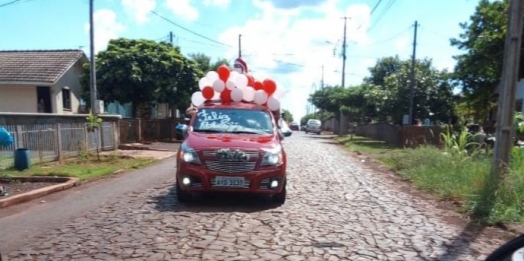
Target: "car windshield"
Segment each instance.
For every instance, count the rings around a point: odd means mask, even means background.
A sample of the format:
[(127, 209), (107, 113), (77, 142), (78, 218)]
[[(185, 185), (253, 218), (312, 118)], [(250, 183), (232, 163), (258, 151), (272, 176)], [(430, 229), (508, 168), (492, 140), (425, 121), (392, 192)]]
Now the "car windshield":
[(310, 119), (309, 124), (314, 125), (320, 125), (320, 121), (318, 120), (311, 120)]
[(264, 111), (257, 110), (237, 109), (227, 109), (205, 108), (198, 111), (193, 126), (193, 131), (198, 132), (234, 133), (257, 134), (273, 134), (273, 126), (270, 114)]

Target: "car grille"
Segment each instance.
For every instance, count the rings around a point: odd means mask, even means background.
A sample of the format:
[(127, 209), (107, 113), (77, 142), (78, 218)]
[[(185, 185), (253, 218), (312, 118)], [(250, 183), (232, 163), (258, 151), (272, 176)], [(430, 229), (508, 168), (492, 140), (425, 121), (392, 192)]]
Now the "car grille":
[(249, 172), (254, 170), (259, 157), (259, 152), (255, 151), (243, 151), (249, 155), (249, 160), (244, 162), (245, 161), (221, 161), (216, 159), (216, 150), (211, 151), (202, 151), (202, 155), (204, 158), (204, 163), (207, 168), (213, 171), (221, 172), (226, 173), (236, 173)]
[(231, 173), (235, 173), (248, 172), (254, 170), (256, 165), (256, 162), (229, 162), (219, 161), (207, 160), (205, 163), (206, 167), (211, 170), (219, 172)]

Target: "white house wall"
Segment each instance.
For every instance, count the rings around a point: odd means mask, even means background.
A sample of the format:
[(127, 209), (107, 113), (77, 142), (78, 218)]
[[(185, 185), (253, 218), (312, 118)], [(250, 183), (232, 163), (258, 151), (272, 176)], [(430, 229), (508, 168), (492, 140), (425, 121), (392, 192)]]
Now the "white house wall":
[[(80, 62), (78, 62), (68, 70), (60, 79), (56, 84), (53, 89), (53, 93), (55, 97), (54, 104), (56, 104), (56, 113), (61, 114), (75, 114), (79, 112), (80, 106), (80, 94), (81, 90), (80, 79), (80, 75), (82, 71), (82, 67)], [(64, 110), (63, 106), (62, 97), (62, 88), (69, 87), (71, 95), (71, 110)]]
[(12, 112), (29, 113), (33, 113), (37, 112), (37, 94), (35, 86), (25, 85), (8, 86), (2, 85), (4, 86), (0, 86), (0, 112)]

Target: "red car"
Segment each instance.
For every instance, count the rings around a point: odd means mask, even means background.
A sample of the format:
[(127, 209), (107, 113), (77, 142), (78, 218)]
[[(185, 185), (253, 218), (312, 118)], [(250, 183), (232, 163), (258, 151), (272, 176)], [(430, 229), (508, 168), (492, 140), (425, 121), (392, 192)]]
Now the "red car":
[(278, 115), (261, 106), (250, 103), (223, 104), (219, 102), (208, 101), (199, 107), (192, 117), (183, 142), (177, 154), (176, 181), (176, 189), (178, 201), (183, 202), (190, 200), (194, 194), (204, 192), (226, 192), (264, 194), (271, 196), (273, 203), (284, 204), (286, 197), (286, 167), (287, 157), (281, 142), (284, 137), (276, 124)]

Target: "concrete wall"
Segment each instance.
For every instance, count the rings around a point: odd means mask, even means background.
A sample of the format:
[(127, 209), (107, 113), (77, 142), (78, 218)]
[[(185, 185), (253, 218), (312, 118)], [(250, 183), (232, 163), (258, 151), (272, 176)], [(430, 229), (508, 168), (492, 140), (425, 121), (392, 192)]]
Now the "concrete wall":
[(0, 112), (14, 112), (37, 113), (37, 96), (36, 87), (31, 85), (5, 85), (0, 87)]
[[(82, 67), (81, 62), (78, 62), (68, 70), (58, 81), (52, 90), (52, 95), (55, 98), (52, 98), (54, 106), (53, 107), (53, 112), (60, 114), (74, 114), (79, 113), (80, 105), (80, 96), (81, 90), (80, 79), (80, 75), (82, 71)], [(63, 88), (69, 88), (71, 95), (70, 94), (71, 104), (71, 109), (63, 109)]]

